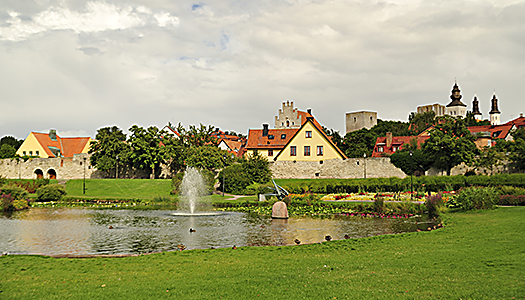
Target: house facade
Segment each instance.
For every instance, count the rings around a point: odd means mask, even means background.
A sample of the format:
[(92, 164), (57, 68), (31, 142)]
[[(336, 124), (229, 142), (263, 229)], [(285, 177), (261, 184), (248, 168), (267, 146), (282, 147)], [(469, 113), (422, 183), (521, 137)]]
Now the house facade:
[(77, 154), (87, 154), (89, 150), (91, 139), (90, 137), (72, 137), (62, 138), (57, 135), (55, 130), (50, 130), (49, 133), (31, 132), (16, 152), (17, 155), (22, 156), (31, 156), (43, 158), (72, 157)]

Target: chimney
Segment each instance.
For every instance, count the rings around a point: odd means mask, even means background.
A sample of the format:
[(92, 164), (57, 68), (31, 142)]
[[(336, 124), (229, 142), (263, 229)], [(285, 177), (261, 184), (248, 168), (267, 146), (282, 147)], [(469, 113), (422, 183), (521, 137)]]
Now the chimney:
[(263, 137), (266, 136), (268, 136), (268, 126), (270, 125), (266, 124), (263, 124)]
[(308, 114), (310, 114), (311, 116), (312, 109), (310, 108), (307, 109)]
[(51, 140), (56, 141), (57, 139), (56, 130), (54, 129), (50, 129), (49, 134), (49, 136)]
[(387, 132), (386, 135), (386, 147), (389, 148), (391, 147), (392, 143), (392, 134), (391, 132)]
[(523, 117), (523, 113), (520, 113), (520, 118), (522, 118)]

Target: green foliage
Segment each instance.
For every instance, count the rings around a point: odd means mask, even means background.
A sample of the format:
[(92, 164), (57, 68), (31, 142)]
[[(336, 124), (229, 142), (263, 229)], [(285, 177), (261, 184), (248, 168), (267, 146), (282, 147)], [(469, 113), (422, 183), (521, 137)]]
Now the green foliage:
[(206, 169), (212, 171), (223, 168), (224, 165), (230, 165), (233, 160), (230, 153), (215, 146), (211, 145), (207, 145), (203, 146), (196, 146), (188, 148), (187, 153), (186, 161), (186, 165), (200, 169)]
[(184, 172), (179, 172), (174, 176), (172, 177), (171, 182), (172, 191), (169, 193), (172, 195), (178, 195), (180, 192), (180, 186), (181, 186), (184, 175)]
[(511, 134), (514, 140), (511, 149), (511, 154), (510, 158), (515, 168), (522, 171), (525, 170), (525, 129), (520, 129)]
[(476, 120), (472, 112), (468, 111), (465, 119), (466, 125), (467, 126), (471, 127), (478, 126), (491, 125), (490, 121), (486, 120)]
[(128, 141), (132, 150), (130, 156), (131, 160), (137, 168), (149, 170), (151, 174), (150, 178), (155, 178), (155, 175), (158, 168), (162, 163), (166, 163), (173, 149), (172, 145), (173, 138), (167, 134), (160, 131), (156, 126), (152, 126), (145, 129), (134, 124), (129, 130), (131, 134)]
[(18, 155), (16, 155), (16, 150), (12, 145), (8, 144), (2, 144), (0, 147), (0, 159), (13, 158), (14, 158)]
[(374, 212), (381, 213), (383, 213), (385, 208), (384, 201), (383, 197), (375, 197), (373, 204), (374, 202), (373, 208)]
[[(32, 194), (35, 193), (38, 188), (44, 185), (49, 184), (50, 180), (48, 179), (17, 179), (12, 180), (14, 179), (8, 181), (10, 185), (15, 185), (20, 187), (26, 190), (27, 192)], [(0, 186), (2, 185), (0, 181)]]
[(447, 172), (447, 175), (450, 175), (450, 170), (463, 162), (468, 164), (473, 160), (476, 154), (478, 154), (478, 150), (474, 142), (475, 138), (465, 126), (465, 121), (460, 118), (456, 119), (452, 117), (445, 116), (440, 124), (436, 125), (434, 129), (430, 131), (430, 138), (426, 140), (423, 146), (423, 152), (434, 162), (434, 166)]
[(244, 173), (251, 182), (259, 183), (262, 184), (267, 183), (271, 180), (272, 176), (271, 169), (270, 171), (268, 160), (256, 152), (254, 155), (250, 155), (246, 160), (242, 162), (241, 166), (242, 165)]
[(481, 151), (479, 157), (474, 161), (474, 165), (477, 170), (482, 170), (486, 174), (493, 174), (496, 168), (503, 165), (504, 161), (506, 157), (505, 153), (501, 151), (498, 147), (484, 147)]
[(444, 207), (444, 202), (442, 197), (442, 193), (438, 193), (430, 196), (426, 198), (425, 205), (428, 211), (429, 217), (434, 217), (439, 216), (441, 211), (443, 211)]
[(0, 146), (4, 145), (8, 145), (12, 146), (15, 150), (15, 151), (22, 145), (23, 141), (24, 140), (19, 140), (12, 136), (5, 136), (0, 139)]
[(467, 188), (461, 189), (455, 199), (455, 201), (462, 210), (483, 209), (493, 209), (495, 205), (499, 202), (499, 196), (495, 188), (491, 187), (471, 187)]
[(220, 172), (218, 178), (220, 181), (220, 191), (223, 187), (223, 183), (222, 179), (224, 178), (224, 190), (226, 193), (230, 193), (238, 195), (242, 195), (246, 187), (252, 183), (245, 173), (244, 168), (241, 164), (234, 164), (227, 167)]
[(29, 193), (24, 189), (13, 183), (9, 184), (7, 184), (0, 187), (0, 194), (6, 194), (4, 195), (10, 194), (14, 201), (15, 200), (24, 200), (28, 199), (29, 195)]
[(409, 116), (409, 128), (411, 132), (411, 135), (417, 135), (419, 134), (431, 126), (436, 124), (436, 116), (434, 111), (427, 111), (429, 112), (422, 113), (418, 113), (412, 112)]
[(96, 140), (91, 142), (91, 146), (89, 152), (92, 154), (90, 160), (91, 164), (101, 171), (107, 172), (111, 170), (116, 171), (117, 166), (120, 168), (127, 167), (130, 162), (131, 148), (126, 142), (126, 136), (119, 127), (114, 126), (98, 129), (95, 138)]
[(38, 201), (59, 201), (67, 194), (66, 189), (63, 185), (59, 184), (51, 184), (41, 187), (36, 191)]
[[(421, 149), (416, 149), (412, 151), (408, 150), (409, 146), (407, 149), (403, 148), (402, 150), (396, 152), (390, 156), (391, 161), (396, 167), (401, 169), (406, 175), (410, 175), (416, 172), (423, 174), (432, 166), (433, 162)], [(409, 153), (412, 152), (412, 155)]]

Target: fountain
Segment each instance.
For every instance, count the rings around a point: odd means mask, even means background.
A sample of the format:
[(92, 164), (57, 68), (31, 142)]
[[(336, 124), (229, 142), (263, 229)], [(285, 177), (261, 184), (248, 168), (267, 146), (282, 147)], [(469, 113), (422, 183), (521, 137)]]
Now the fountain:
[[(199, 171), (199, 170), (193, 167), (187, 167), (181, 184), (181, 188), (179, 206), (186, 211), (182, 212), (176, 212), (172, 215), (179, 216), (210, 216), (222, 214), (224, 212), (214, 212), (205, 204), (210, 204), (209, 201), (208, 192), (206, 188), (206, 184), (205, 179)], [(206, 210), (207, 206), (209, 210)]]

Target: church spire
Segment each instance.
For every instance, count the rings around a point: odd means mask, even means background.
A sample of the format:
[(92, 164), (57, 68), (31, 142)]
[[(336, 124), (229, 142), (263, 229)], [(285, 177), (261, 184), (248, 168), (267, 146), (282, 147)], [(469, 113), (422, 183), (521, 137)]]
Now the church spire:
[(489, 113), (490, 115), (491, 125), (500, 125), (500, 113), (501, 113), (498, 108), (498, 98), (497, 100), (496, 95), (494, 92), (491, 102), (491, 110)]
[(472, 114), (473, 114), (475, 119), (477, 120), (481, 120), (482, 118), (482, 114), (479, 109), (479, 102), (476, 95), (475, 94), (472, 104)]

